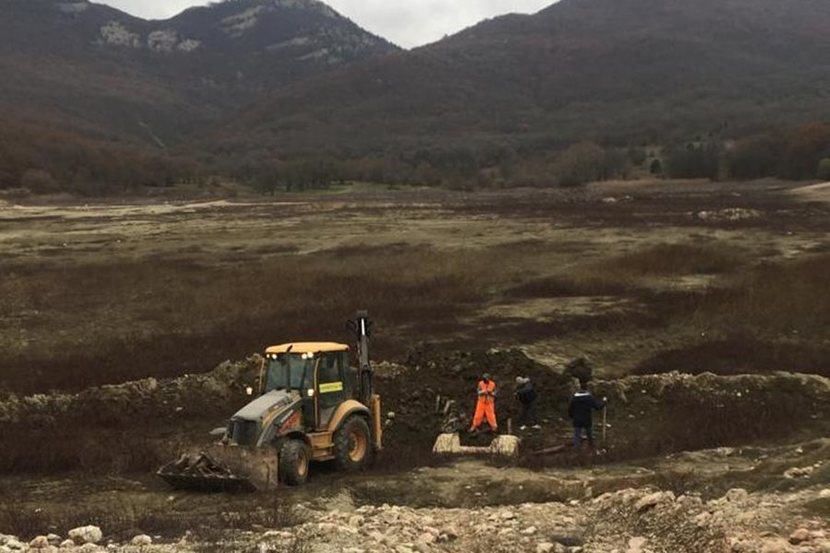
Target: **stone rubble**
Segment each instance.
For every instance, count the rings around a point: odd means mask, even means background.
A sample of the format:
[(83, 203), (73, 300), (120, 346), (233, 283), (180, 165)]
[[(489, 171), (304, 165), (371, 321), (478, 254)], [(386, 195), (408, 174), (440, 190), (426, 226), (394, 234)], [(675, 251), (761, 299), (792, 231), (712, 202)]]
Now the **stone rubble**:
[[(817, 500), (823, 490), (814, 488), (788, 493), (751, 493), (736, 487), (721, 497), (705, 501), (698, 495), (681, 495), (650, 489), (624, 489), (582, 501), (537, 503), (467, 509), (447, 508), (413, 508), (389, 504), (354, 507), (346, 502), (327, 512), (302, 508), (303, 524), (287, 528), (229, 534), (228, 541), (217, 545), (200, 543), (187, 536), (173, 543), (156, 543), (149, 535), (136, 535), (128, 544), (100, 546), (103, 532), (95, 526), (80, 527), (68, 532), (74, 539), (62, 542), (59, 550), (74, 553), (114, 552), (135, 553), (200, 552), (215, 546), (217, 550), (274, 553), (301, 551), (312, 553), (432, 553), (483, 551), (505, 553), (830, 553), (830, 529), (826, 519), (804, 515), (798, 506)], [(17, 537), (0, 534), (0, 553), (59, 551), (46, 536), (37, 536), (27, 544)]]

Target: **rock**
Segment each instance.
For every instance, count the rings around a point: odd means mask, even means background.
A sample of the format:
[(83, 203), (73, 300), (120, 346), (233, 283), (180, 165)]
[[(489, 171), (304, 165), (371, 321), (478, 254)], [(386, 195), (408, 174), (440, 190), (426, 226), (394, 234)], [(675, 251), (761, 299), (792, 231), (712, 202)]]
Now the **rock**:
[(74, 541), (70, 539), (65, 539), (67, 540), (62, 541), (59, 546), (61, 548), (70, 548), (75, 546), (75, 545)]
[(542, 542), (537, 544), (536, 549), (536, 553), (550, 553), (554, 551), (554, 544), (549, 542)]
[(745, 489), (739, 488), (733, 488), (728, 491), (724, 497), (727, 501), (731, 502), (735, 502), (744, 500), (748, 497), (748, 493)]
[(6, 541), (4, 545), (8, 549), (13, 551), (22, 550), (26, 548), (26, 546), (16, 538), (11, 535)]
[(792, 551), (792, 549), (785, 539), (781, 538), (773, 538), (765, 541), (761, 549), (761, 553), (788, 553)]
[(524, 535), (532, 535), (536, 533), (538, 529), (534, 526), (530, 526), (528, 527), (523, 529), (520, 533)]
[(90, 525), (71, 529), (68, 534), (69, 538), (79, 545), (86, 544), (97, 544), (104, 538), (101, 529), (96, 526)]
[(826, 489), (824, 489), (819, 493), (819, 497), (822, 498), (830, 498), (830, 488)]
[(629, 540), (628, 548), (625, 553), (643, 553), (643, 548), (647, 541), (647, 539), (643, 537), (634, 537)]
[(58, 535), (53, 533), (49, 533), (46, 537), (49, 543), (52, 545), (58, 546), (61, 542), (62, 540), (61, 536)]
[(33, 549), (43, 549), (49, 547), (50, 545), (49, 541), (47, 537), (42, 535), (36, 537), (29, 543), (29, 547)]
[(365, 517), (359, 514), (356, 514), (349, 517), (348, 524), (351, 527), (356, 528), (360, 528), (364, 523)]
[(705, 511), (695, 516), (692, 520), (698, 528), (704, 528), (708, 526), (711, 518), (711, 514)]
[(151, 545), (153, 541), (151, 537), (142, 533), (141, 535), (137, 535), (131, 539), (131, 545), (136, 546), (147, 546)]
[(82, 545), (76, 550), (82, 553), (99, 553), (104, 549), (93, 543), (86, 543)]
[(784, 472), (784, 477), (790, 479), (805, 478), (810, 476), (814, 470), (814, 466), (802, 467), (804, 468), (797, 467), (793, 467), (789, 469)]
[(809, 530), (805, 528), (799, 528), (790, 534), (789, 538), (789, 542), (794, 545), (798, 545), (799, 544), (811, 540), (811, 535)]
[(662, 502), (673, 501), (674, 498), (672, 492), (656, 492), (640, 498), (635, 504), (634, 508), (636, 512), (642, 512), (655, 506)]

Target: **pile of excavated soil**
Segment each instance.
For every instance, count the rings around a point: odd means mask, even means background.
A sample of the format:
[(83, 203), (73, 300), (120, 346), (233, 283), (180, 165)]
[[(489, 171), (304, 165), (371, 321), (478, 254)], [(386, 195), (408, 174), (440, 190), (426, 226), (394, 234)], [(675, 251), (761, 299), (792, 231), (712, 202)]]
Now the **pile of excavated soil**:
[[(723, 377), (711, 374), (689, 375), (670, 373), (594, 382), (595, 396), (608, 398), (607, 441), (602, 444), (599, 412), (596, 419), (597, 444), (605, 452), (598, 460), (615, 461), (675, 452), (782, 439), (808, 439), (826, 435), (830, 427), (830, 381), (824, 377), (785, 373)], [(538, 408), (542, 430), (515, 431), (523, 438), (521, 462), (528, 466), (583, 462), (584, 452), (572, 452), (568, 446), (571, 429), (566, 415), (569, 398), (576, 385), (572, 379), (513, 350), (466, 352), (442, 352), (426, 345), (413, 350), (405, 365), (376, 363), (377, 387), (383, 398), (386, 423), (382, 466), (392, 470), (432, 464), (431, 446), (439, 432), (467, 427), (476, 403), (476, 383), (484, 371), (490, 373), (498, 385), (497, 411), (501, 431), (506, 431), (506, 420), (516, 417), (518, 405), (514, 397), (516, 376), (531, 377), (539, 392)], [(91, 388), (77, 394), (62, 394), (0, 397), (0, 437), (19, 435), (21, 430), (53, 429), (52, 435), (67, 438), (60, 448), (64, 457), (72, 457), (73, 439), (91, 440), (99, 429), (131, 432), (131, 436), (163, 444), (206, 441), (208, 433), (249, 400), (243, 389), (254, 383), (259, 365), (259, 356), (237, 363), (226, 362), (209, 373), (166, 380), (145, 379), (120, 385)], [(18, 467), (38, 451), (23, 451), (12, 456), (0, 455), (3, 466)], [(538, 451), (560, 446), (562, 454), (537, 456)], [(49, 471), (49, 463), (37, 466)]]
[[(825, 435), (830, 429), (830, 381), (825, 377), (781, 372), (768, 375), (719, 376), (709, 373), (690, 375), (673, 372), (656, 375), (632, 376), (614, 380), (594, 382), (591, 387), (596, 397), (607, 397), (607, 440), (603, 445), (601, 429), (602, 413), (595, 414), (596, 446), (607, 451), (602, 458), (607, 461), (627, 459), (681, 451), (751, 443), (764, 440), (809, 438)], [(569, 446), (572, 430), (567, 415), (567, 404), (577, 385), (574, 380), (529, 358), (519, 350), (497, 350), (473, 352), (442, 352), (426, 345), (413, 351), (404, 366), (378, 366), (378, 387), (383, 395), (386, 409), (395, 412), (385, 436), (389, 449), (411, 451), (410, 459), (423, 459), (416, 452), (429, 450), (438, 433), (456, 428), (465, 429), (474, 410), (476, 383), (482, 373), (489, 372), (497, 383), (500, 394), (496, 403), (501, 432), (506, 430), (506, 420), (517, 416), (518, 404), (514, 397), (516, 376), (531, 377), (539, 394), (538, 409), (543, 429), (519, 431), (515, 423), (512, 429), (523, 438), (522, 449), (523, 462), (529, 465), (574, 463)], [(563, 454), (538, 457), (534, 452), (565, 446)], [(452, 401), (448, 413), (443, 410)]]
[(59, 393), (24, 396), (13, 394), (0, 395), (0, 423), (48, 424), (67, 417), (75, 418), (91, 422), (104, 421), (112, 422), (137, 416), (155, 419), (200, 417), (229, 405), (236, 405), (244, 395), (245, 387), (255, 381), (259, 365), (259, 356), (253, 356), (247, 360), (235, 363), (224, 362), (207, 374), (187, 375), (174, 379), (160, 380), (150, 378), (114, 385), (108, 385), (90, 388), (76, 394)]

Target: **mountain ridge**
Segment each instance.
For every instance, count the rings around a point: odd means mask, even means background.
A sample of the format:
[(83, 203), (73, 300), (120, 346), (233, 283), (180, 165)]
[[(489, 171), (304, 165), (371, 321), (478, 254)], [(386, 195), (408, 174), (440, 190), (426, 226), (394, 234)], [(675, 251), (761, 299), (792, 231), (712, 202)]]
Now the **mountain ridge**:
[[(731, 0), (688, 3), (671, 0), (563, 0), (533, 15), (494, 18), (426, 47), (363, 62), (291, 86), (252, 106), (237, 120), (210, 136), (218, 148), (233, 150), (243, 128), (253, 143), (280, 149), (306, 145), (296, 153), (308, 154), (313, 150), (367, 152), (399, 141), (405, 149), (440, 141), (501, 142), (520, 149), (532, 143), (563, 143), (583, 139), (618, 142), (651, 140), (656, 136), (671, 138), (728, 126), (740, 132), (826, 117), (830, 71), (830, 37), (830, 4), (809, 0)], [(348, 136), (376, 137), (356, 149)]]

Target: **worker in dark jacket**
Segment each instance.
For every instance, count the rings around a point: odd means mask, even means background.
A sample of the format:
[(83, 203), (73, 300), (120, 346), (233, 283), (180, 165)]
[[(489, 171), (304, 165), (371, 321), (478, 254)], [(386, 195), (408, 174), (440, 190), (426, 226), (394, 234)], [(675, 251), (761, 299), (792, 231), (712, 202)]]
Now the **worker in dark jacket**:
[(530, 424), (535, 429), (541, 428), (538, 422), (536, 407), (537, 394), (533, 383), (530, 378), (520, 376), (516, 378), (516, 394), (519, 404), (519, 412), (517, 420), (520, 425), (520, 430), (526, 430)]
[(581, 446), (583, 430), (589, 444), (593, 449), (593, 426), (592, 415), (594, 410), (599, 411), (605, 407), (605, 402), (595, 399), (587, 389), (587, 384), (581, 384), (579, 389), (572, 397), (569, 405), (568, 414), (573, 421), (574, 433), (573, 441), (575, 449)]

